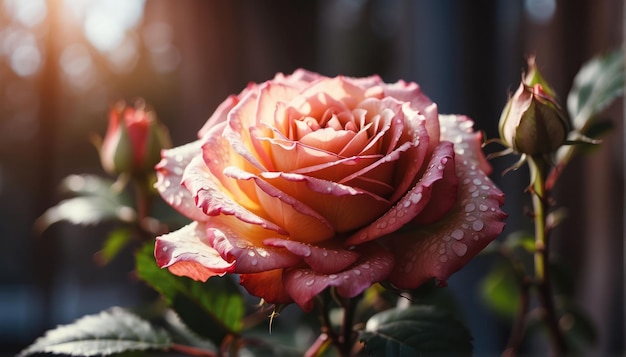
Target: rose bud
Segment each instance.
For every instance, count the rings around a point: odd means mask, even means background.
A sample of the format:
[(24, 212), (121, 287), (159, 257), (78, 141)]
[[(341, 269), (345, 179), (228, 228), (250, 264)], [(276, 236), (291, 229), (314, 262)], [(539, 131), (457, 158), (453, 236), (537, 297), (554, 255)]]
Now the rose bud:
[(223, 102), (200, 130), (196, 141), (163, 152), (163, 159), (157, 166), (157, 188), (164, 199), (193, 222), (178, 230), (156, 238), (155, 253), (157, 264), (174, 274), (204, 281), (213, 276), (238, 273), (242, 285), (250, 294), (275, 304), (295, 302), (307, 312), (313, 308), (315, 296), (329, 287), (343, 298), (355, 297), (376, 282), (386, 282), (398, 289), (412, 289), (433, 278), (443, 285), (450, 275), (465, 265), (502, 231), (506, 214), (499, 209), (505, 197), (488, 177), (491, 169), (481, 150), (482, 139), (469, 118), (458, 115), (439, 115), (437, 108), (416, 83), (384, 83), (380, 77), (352, 78), (340, 76), (331, 78), (303, 70), (298, 70), (290, 75), (279, 74), (265, 83), (252, 84)]
[(534, 59), (530, 58), (529, 63), (530, 71), (524, 79), (517, 90), (509, 100), (502, 112), (499, 123), (500, 137), (504, 144), (511, 148), (517, 153), (531, 155), (540, 155), (549, 154), (557, 150), (566, 140), (569, 129), (569, 121), (566, 114), (559, 105), (553, 91), (543, 79), (534, 65)]
[(141, 176), (153, 172), (155, 164), (160, 160), (161, 149), (172, 147), (167, 128), (158, 121), (154, 112), (146, 108), (144, 101), (138, 101), (134, 106), (121, 102), (113, 106), (109, 114), (109, 123), (106, 135), (100, 149), (100, 157), (102, 165), (106, 172), (114, 175), (125, 173), (135, 176)]

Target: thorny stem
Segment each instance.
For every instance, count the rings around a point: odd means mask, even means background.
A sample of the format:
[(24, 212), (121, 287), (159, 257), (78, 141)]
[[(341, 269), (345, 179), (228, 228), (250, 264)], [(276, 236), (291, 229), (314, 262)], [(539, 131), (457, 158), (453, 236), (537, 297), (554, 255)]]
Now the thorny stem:
[(562, 356), (566, 354), (567, 348), (563, 333), (560, 329), (552, 295), (552, 288), (549, 276), (549, 270), (547, 266), (549, 255), (548, 242), (548, 233), (546, 228), (547, 208), (547, 200), (545, 186), (545, 173), (547, 165), (542, 157), (529, 157), (528, 160), (530, 170), (532, 191), (532, 198), (534, 213), (535, 239), (535, 255), (534, 253), (535, 276), (540, 302), (545, 311), (545, 320), (548, 326), (554, 351), (557, 356)]

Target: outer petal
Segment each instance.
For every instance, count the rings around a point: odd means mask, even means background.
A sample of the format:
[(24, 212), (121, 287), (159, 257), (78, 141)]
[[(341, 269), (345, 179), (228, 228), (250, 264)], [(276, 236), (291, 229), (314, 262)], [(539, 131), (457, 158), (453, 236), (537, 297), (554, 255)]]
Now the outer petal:
[(251, 274), (242, 274), (240, 277), (240, 283), (251, 295), (259, 297), (269, 303), (278, 304), (286, 304), (294, 301), (284, 288), (282, 280), (283, 269), (277, 269), (264, 272)]
[(455, 205), (442, 219), (419, 230), (410, 232), (391, 238), (388, 242), (397, 259), (398, 263), (390, 277), (393, 284), (400, 288), (414, 288), (433, 277), (444, 282), (450, 275), (458, 270), (501, 233), (505, 225), (503, 221), (507, 215), (499, 209), (504, 202), (504, 195), (492, 182), (480, 167), (482, 151), (474, 151), (475, 145), (468, 138), (476, 139), (479, 135), (471, 133), (471, 122), (467, 118), (449, 116), (442, 123), (451, 124), (444, 130), (446, 137), (455, 141), (456, 159), (456, 171), (459, 178), (459, 196)]
[(441, 133), (442, 140), (449, 140), (455, 144), (455, 151), (461, 155), (463, 155), (465, 159), (474, 164), (488, 176), (491, 174), (491, 166), (484, 155), (482, 149), (482, 136), (480, 132), (474, 132), (472, 128), (474, 123), (471, 119), (466, 116), (456, 115), (440, 115)]
[(450, 142), (441, 142), (434, 152), (429, 165), (422, 178), (397, 204), (381, 217), (368, 226), (353, 234), (345, 243), (347, 245), (360, 244), (394, 232), (415, 218), (427, 205), (431, 199), (431, 195), (434, 185), (438, 181), (443, 181), (444, 186), (450, 186), (455, 187), (456, 181), (456, 177), (443, 175), (451, 171), (446, 168), (454, 164), (454, 158), (453, 147)]
[(335, 247), (321, 247), (285, 239), (271, 238), (262, 242), (266, 245), (276, 247), (284, 247), (295, 255), (302, 257), (307, 265), (315, 272), (327, 274), (334, 273), (346, 269), (358, 259), (359, 255), (357, 252)]
[(183, 183), (188, 190), (193, 193), (197, 205), (207, 216), (215, 216), (220, 214), (233, 215), (244, 222), (258, 225), (264, 228), (273, 230), (279, 233), (286, 234), (285, 230), (273, 223), (246, 209), (221, 190), (213, 176), (206, 166), (202, 157), (197, 156), (189, 163), (184, 172), (183, 179)]
[(298, 305), (305, 311), (310, 311), (313, 306), (313, 298), (326, 288), (331, 286), (336, 287), (340, 296), (347, 298), (355, 297), (374, 283), (386, 280), (393, 267), (393, 257), (388, 251), (375, 244), (360, 247), (361, 257), (354, 265), (344, 271), (332, 274), (325, 274), (317, 273), (307, 268), (296, 268), (283, 271), (284, 288)]
[(201, 153), (201, 141), (194, 141), (194, 142), (178, 147), (162, 151), (162, 160), (156, 166), (157, 177), (156, 188), (164, 200), (182, 214), (190, 219), (198, 221), (205, 221), (207, 217), (195, 204), (195, 200), (189, 191), (181, 187), (182, 177), (184, 170), (187, 165), (193, 158)]
[(228, 272), (233, 272), (234, 264), (221, 258), (217, 251), (208, 245), (205, 229), (205, 224), (194, 222), (178, 230), (162, 236), (157, 237), (155, 245), (155, 255), (157, 263), (161, 268), (167, 267), (171, 273), (180, 276), (186, 276), (196, 280), (205, 281), (212, 276), (217, 275), (221, 276)]
[(255, 225), (246, 224), (231, 216), (220, 215), (212, 218), (207, 222), (207, 241), (220, 255), (224, 260), (235, 263), (233, 273), (253, 273), (294, 266), (301, 263), (302, 259), (283, 248), (263, 245), (263, 241), (270, 238), (287, 238)]

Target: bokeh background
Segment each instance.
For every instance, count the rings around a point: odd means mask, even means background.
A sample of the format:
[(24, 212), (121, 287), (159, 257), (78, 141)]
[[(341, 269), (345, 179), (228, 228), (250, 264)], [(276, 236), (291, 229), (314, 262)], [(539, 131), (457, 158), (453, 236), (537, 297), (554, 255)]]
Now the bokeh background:
[[(618, 0), (365, 0), (273, 1), (231, 0), (0, 0), (0, 352), (10, 356), (40, 336), (45, 330), (115, 305), (131, 306), (141, 300), (140, 283), (129, 278), (133, 260), (123, 256), (104, 268), (96, 265), (93, 258), (108, 227), (76, 227), (61, 222), (39, 235), (33, 229), (33, 221), (61, 198), (56, 189), (62, 178), (75, 173), (103, 174), (90, 136), (105, 133), (107, 106), (120, 99), (145, 98), (169, 128), (175, 146), (193, 140), (198, 129), (226, 96), (240, 91), (249, 81), (265, 81), (278, 72), (289, 73), (299, 67), (330, 75), (362, 76), (376, 74), (389, 82), (401, 79), (418, 82), (443, 113), (461, 113), (471, 116), (490, 139), (497, 136), (497, 121), (508, 94), (518, 86), (527, 56), (534, 53), (543, 75), (564, 98), (579, 67), (594, 55), (621, 47), (624, 41), (624, 3)], [(555, 253), (573, 266), (578, 299), (599, 329), (600, 337), (592, 353), (599, 356), (621, 355), (624, 348), (624, 198), (623, 103), (620, 99), (605, 112), (616, 127), (592, 156), (576, 159), (566, 172), (555, 199), (569, 210), (569, 218), (553, 236)], [(477, 259), (450, 280), (450, 288), (466, 313), (473, 334), (477, 356), (499, 355), (508, 337), (507, 324), (485, 309), (477, 294), (477, 283), (492, 265), (488, 259)], [(507, 233), (525, 227), (530, 223), (524, 215), (526, 175), (523, 171), (499, 175), (512, 162), (494, 159), (494, 178), (508, 195), (505, 209), (509, 214)]]

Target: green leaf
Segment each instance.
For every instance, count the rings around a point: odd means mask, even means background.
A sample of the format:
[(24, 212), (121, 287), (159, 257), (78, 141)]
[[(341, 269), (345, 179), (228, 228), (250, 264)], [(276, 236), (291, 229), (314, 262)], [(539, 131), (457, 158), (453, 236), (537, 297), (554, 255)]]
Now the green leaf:
[(459, 320), (455, 319), (448, 313), (431, 306), (421, 305), (415, 305), (403, 310), (393, 309), (384, 311), (373, 316), (368, 320), (365, 330), (360, 332), (360, 340), (365, 343), (365, 350), (372, 356), (449, 356), (472, 356), (472, 338), (469, 332)]
[(58, 327), (49, 331), (20, 353), (18, 357), (28, 356), (37, 353), (49, 353), (79, 356), (109, 355), (123, 352), (153, 349), (158, 350), (165, 350), (171, 345), (170, 339), (166, 332), (152, 326), (146, 321), (124, 309), (118, 307), (114, 307), (98, 314), (85, 316), (71, 324)]
[(70, 194), (74, 196), (106, 196), (111, 195), (111, 189), (114, 184), (113, 180), (94, 175), (87, 175), (89, 174), (79, 175), (69, 175), (62, 180), (59, 186), (62, 193)]
[(124, 193), (112, 189), (114, 182), (94, 175), (70, 175), (63, 180), (60, 185), (60, 190), (64, 193), (73, 196), (62, 201), (47, 210), (35, 221), (35, 228), (41, 232), (53, 224), (62, 221), (66, 221), (78, 225), (92, 225), (107, 220), (116, 219), (125, 222), (133, 222), (136, 218), (136, 213), (129, 205), (129, 200)]
[(624, 69), (624, 58), (622, 50), (619, 49), (605, 55), (596, 57), (585, 64), (583, 66), (574, 79), (573, 85), (567, 99), (567, 106), (569, 114), (572, 119), (572, 124), (574, 128), (584, 134), (587, 127), (591, 119), (597, 115), (609, 105), (615, 99), (623, 94), (625, 74)]
[(499, 315), (510, 320), (513, 319), (519, 307), (520, 301), (520, 287), (509, 263), (502, 262), (498, 264), (485, 276), (480, 285), (480, 294), (487, 307)]
[(108, 264), (119, 252), (127, 246), (131, 239), (133, 233), (132, 230), (127, 227), (120, 227), (110, 232), (102, 247), (102, 249), (96, 253), (96, 259), (99, 264), (104, 265)]
[(140, 277), (160, 293), (188, 327), (199, 335), (205, 337), (218, 344), (228, 334), (237, 334), (241, 329), (241, 323), (244, 312), (244, 305), (243, 298), (237, 285), (230, 277), (212, 278), (205, 283), (194, 281), (188, 278), (173, 275), (166, 269), (159, 268), (154, 257), (154, 243), (152, 242), (143, 247), (136, 255), (137, 272)]
[(35, 226), (39, 231), (43, 231), (51, 225), (64, 220), (76, 225), (91, 225), (99, 223), (105, 220), (116, 219), (123, 221), (132, 221), (135, 217), (135, 213), (133, 209), (129, 207), (120, 205), (119, 203), (106, 197), (98, 196), (81, 196), (67, 199), (50, 208), (41, 216), (35, 221)]

